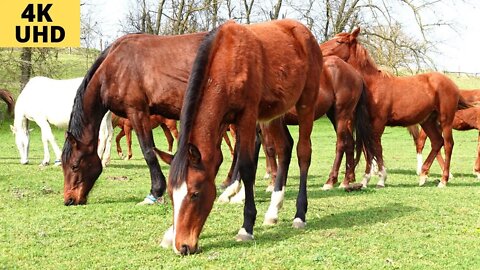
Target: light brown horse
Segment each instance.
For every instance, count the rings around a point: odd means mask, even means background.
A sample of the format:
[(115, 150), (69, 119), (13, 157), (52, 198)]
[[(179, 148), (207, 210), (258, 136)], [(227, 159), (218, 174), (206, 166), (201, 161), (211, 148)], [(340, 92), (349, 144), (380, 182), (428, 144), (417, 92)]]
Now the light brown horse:
[[(480, 107), (473, 107), (463, 110), (457, 111), (453, 123), (453, 129), (461, 131), (476, 129), (479, 131), (478, 141), (477, 148), (477, 157), (475, 161), (474, 168), (474, 173), (480, 180)], [(422, 153), (427, 137), (426, 133), (421, 129), (416, 132), (411, 132), (413, 136), (416, 147), (417, 155), (417, 175), (421, 172)], [(443, 159), (440, 153), (436, 156), (439, 164), (442, 169), (443, 169), (445, 161)], [(419, 129), (415, 126), (411, 127), (408, 129)], [(462, 94), (465, 91), (461, 91)]]
[(64, 176), (64, 205), (86, 204), (88, 195), (102, 171), (102, 167), (96, 151), (101, 118), (108, 109), (122, 117), (128, 118), (137, 134), (143, 154), (150, 171), (151, 185), (151, 194), (155, 200), (161, 197), (166, 189), (166, 182), (154, 150), (155, 146), (149, 120), (151, 114), (157, 114), (172, 119), (179, 119), (186, 87), (196, 52), (206, 33), (200, 33), (178, 36), (159, 36), (143, 34), (137, 34), (127, 35), (118, 39), (101, 54), (89, 70), (79, 88), (75, 99), (62, 155), (62, 165)]
[[(119, 127), (120, 131), (116, 137), (116, 147), (118, 156), (123, 159), (130, 160), (132, 156), (132, 147), (131, 149), (132, 142), (131, 135), (133, 127), (130, 121), (126, 118), (121, 117), (114, 114), (112, 116), (112, 123), (114, 127)], [(150, 115), (150, 126), (152, 130), (159, 126), (161, 127), (164, 133), (167, 140), (168, 146), (168, 151), (171, 152), (173, 147), (174, 138), (178, 140), (177, 120), (169, 119), (159, 115)], [(122, 148), (121, 149), (120, 141), (124, 136), (126, 137), (127, 149), (127, 156), (124, 156)]]
[[(350, 33), (342, 33), (337, 35), (332, 39), (320, 45), (324, 55), (337, 55), (351, 65), (361, 73), (368, 87), (368, 92), (367, 96), (374, 137), (376, 157), (380, 172), (380, 179), (377, 186), (381, 187), (385, 186), (386, 172), (382, 154), (381, 137), (386, 126), (408, 126), (420, 123), (432, 143), (432, 149), (423, 165), (420, 177), (420, 185), (424, 184), (427, 178), (430, 167), (439, 150), (444, 146), (446, 159), (441, 181), (438, 187), (444, 187), (448, 182), (450, 167), (450, 163), (453, 146), (452, 126), (456, 110), (469, 107), (464, 99), (460, 97), (458, 88), (449, 78), (439, 73), (428, 73), (414, 76), (402, 77), (396, 77), (379, 70), (365, 48), (358, 42), (357, 38), (360, 32), (359, 28)], [(367, 167), (362, 183), (365, 187), (371, 177), (370, 173), (372, 157), (367, 157)], [(439, 122), (441, 129), (436, 128)]]
[(295, 106), (297, 110), (299, 123), (299, 139), (297, 151), (300, 168), (300, 186), (294, 223), (294, 227), (304, 227), (307, 207), (306, 183), (311, 154), (310, 136), (313, 124), (315, 101), (318, 93), (319, 77), (322, 67), (322, 56), (315, 38), (307, 28), (298, 22), (290, 20), (278, 20), (269, 22), (244, 26), (231, 22), (227, 22), (209, 34), (200, 47), (192, 71), (180, 119), (181, 124), (178, 148), (170, 168), (168, 191), (173, 201), (174, 215), (173, 225), (164, 236), (163, 244), (172, 244), (175, 251), (185, 255), (196, 252), (198, 248), (198, 238), (216, 197), (215, 178), (222, 160), (220, 148), (222, 133), (230, 123), (235, 124), (237, 137), (236, 143), (238, 168), (245, 187), (244, 223), (236, 237), (240, 241), (253, 239), (253, 230), (257, 211), (255, 206), (253, 190), (256, 168), (254, 157), (254, 145), (257, 121), (266, 121), (276, 118)]
[(15, 102), (15, 100), (12, 94), (12, 93), (5, 89), (0, 89), (0, 98), (6, 103), (7, 107), (7, 111), (10, 116), (12, 116), (14, 112)]

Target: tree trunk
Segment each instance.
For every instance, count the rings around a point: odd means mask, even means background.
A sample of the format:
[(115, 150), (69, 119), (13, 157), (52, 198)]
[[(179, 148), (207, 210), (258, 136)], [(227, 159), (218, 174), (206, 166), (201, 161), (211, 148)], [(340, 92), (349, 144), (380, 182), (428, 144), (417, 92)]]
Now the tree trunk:
[(29, 80), (31, 76), (32, 72), (32, 62), (31, 64), (32, 56), (32, 48), (26, 47), (27, 48), (22, 48), (21, 52), (20, 61), (21, 78), (20, 79), (21, 89), (23, 89)]

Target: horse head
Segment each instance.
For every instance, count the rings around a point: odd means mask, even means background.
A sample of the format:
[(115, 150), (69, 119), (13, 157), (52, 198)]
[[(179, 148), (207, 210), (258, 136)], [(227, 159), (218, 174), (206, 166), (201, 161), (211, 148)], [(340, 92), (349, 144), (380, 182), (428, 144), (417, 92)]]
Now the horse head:
[(360, 28), (356, 28), (352, 33), (342, 33), (338, 34), (333, 38), (321, 44), (320, 46), (323, 56), (328, 56), (335, 55), (337, 56), (346, 62), (348, 62), (349, 58), (354, 52), (357, 42), (357, 38), (360, 32)]
[(75, 138), (72, 133), (67, 132), (66, 136), (66, 140), (62, 157), (62, 164), (64, 176), (64, 204), (67, 206), (71, 205), (86, 204), (88, 195), (96, 180), (102, 172), (102, 164), (96, 150), (96, 145), (90, 144), (85, 144)]
[[(198, 148), (192, 144), (188, 144), (188, 152), (185, 158), (181, 158), (181, 154), (177, 153), (173, 159), (168, 187), (168, 191), (173, 203), (174, 215), (174, 220), (172, 228), (165, 236), (165, 238), (171, 239), (174, 251), (179, 254), (185, 255), (192, 254), (198, 251), (198, 241), (200, 233), (211, 210), (216, 196), (216, 190), (214, 180), (216, 172), (213, 167), (204, 163), (209, 162), (215, 162), (212, 160), (202, 160), (202, 156)], [(176, 173), (179, 168), (184, 168), (184, 173)], [(216, 161), (217, 170), (221, 162)]]

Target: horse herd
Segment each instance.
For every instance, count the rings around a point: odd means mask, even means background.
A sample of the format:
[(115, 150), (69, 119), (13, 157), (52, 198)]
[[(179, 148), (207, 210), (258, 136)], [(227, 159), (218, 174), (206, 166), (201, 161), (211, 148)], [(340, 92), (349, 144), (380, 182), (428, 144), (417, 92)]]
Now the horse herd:
[[(160, 199), (167, 190), (173, 204), (173, 224), (164, 235), (162, 246), (173, 247), (174, 252), (185, 255), (197, 252), (199, 235), (216, 199), (215, 178), (223, 159), (220, 145), (228, 128), (235, 132), (235, 144), (229, 178), (223, 184), (228, 187), (219, 199), (228, 201), (239, 189), (241, 179), (244, 190), (244, 221), (236, 237), (238, 241), (252, 240), (257, 211), (253, 191), (260, 144), (265, 148), (268, 166), (274, 178), (272, 198), (263, 223), (275, 224), (284, 199), (286, 181), (293, 148), (293, 140), (286, 125), (298, 125), (297, 155), (300, 172), (300, 182), (293, 227), (302, 228), (306, 226), (308, 172), (311, 161), (311, 134), (314, 120), (326, 114), (337, 132), (336, 154), (330, 175), (323, 189), (331, 189), (338, 181), (340, 166), (344, 153), (346, 157), (346, 172), (340, 187), (347, 188), (355, 179), (355, 168), (363, 151), (367, 162), (361, 185), (366, 187), (372, 175), (372, 163), (376, 161), (379, 176), (378, 187), (384, 187), (387, 175), (383, 159), (381, 137), (386, 126), (407, 126), (417, 142), (419, 185), (425, 184), (432, 163), (437, 156), (443, 170), (439, 187), (446, 187), (449, 177), (453, 144), (452, 129), (478, 129), (478, 108), (473, 105), (480, 100), (480, 91), (461, 91), (448, 77), (436, 72), (406, 77), (397, 77), (380, 70), (357, 38), (360, 32), (359, 28), (350, 33), (341, 33), (319, 46), (311, 32), (299, 22), (286, 19), (249, 25), (227, 22), (210, 32), (173, 36), (157, 36), (145, 34), (132, 34), (121, 37), (100, 54), (83, 79), (75, 82), (74, 93), (62, 93), (67, 96), (62, 103), (68, 119), (47, 118), (38, 120), (22, 111), (34, 108), (34, 102), (21, 101), (21, 96), (28, 94), (30, 81), (19, 97), (15, 111), (14, 130), (22, 164), (28, 162), (28, 119), (35, 120), (41, 128), (44, 145), (51, 142), (64, 174), (64, 205), (86, 204), (89, 193), (108, 160), (109, 143), (112, 132), (112, 112), (115, 123), (121, 123), (125, 135), (135, 129), (151, 178), (150, 202)], [(173, 136), (179, 140), (175, 155), (156, 149), (151, 128), (162, 125), (172, 150)], [(48, 123), (62, 123), (69, 122), (62, 154), (53, 139)], [(160, 168), (157, 156), (171, 165), (168, 184)], [(427, 136), (431, 142), (431, 151), (422, 164), (421, 152)], [(41, 90), (67, 88), (64, 83), (49, 84)], [(480, 174), (480, 158), (476, 159), (475, 171)], [(50, 97), (58, 100), (62, 91), (58, 91)], [(50, 157), (46, 153), (42, 164), (48, 164)], [(180, 119), (180, 132), (177, 136), (176, 121)], [(30, 98), (40, 100), (40, 93), (32, 94)], [(443, 146), (445, 150), (445, 160), (439, 152)], [(126, 159), (132, 157), (129, 149)]]

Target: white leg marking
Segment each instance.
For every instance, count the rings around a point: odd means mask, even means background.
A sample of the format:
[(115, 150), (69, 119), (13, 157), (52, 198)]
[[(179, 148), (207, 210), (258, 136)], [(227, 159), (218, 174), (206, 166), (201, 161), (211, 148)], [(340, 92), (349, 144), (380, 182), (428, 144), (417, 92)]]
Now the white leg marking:
[(422, 154), (417, 154), (417, 169), (416, 171), (417, 175), (420, 175), (422, 170), (423, 163), (423, 159)]
[(225, 202), (223, 203), (229, 202), (231, 197), (238, 193), (241, 187), (240, 182), (241, 181), (234, 181), (234, 183), (233, 183), (225, 189), (223, 193), (221, 194), (217, 200), (220, 202)]
[(333, 189), (333, 185), (331, 184), (324, 184), (322, 188), (323, 191), (325, 191)]
[(364, 176), (361, 183), (362, 183), (363, 187), (366, 188), (367, 188), (367, 186), (369, 182), (371, 177), (371, 173), (367, 173), (369, 174), (364, 174)]
[(270, 179), (270, 175), (271, 177), (270, 173), (266, 172), (263, 178), (266, 179)]
[(387, 177), (387, 175), (386, 168), (383, 166), (381, 171), (379, 173), (379, 178), (380, 178), (377, 184), (377, 187), (385, 187), (385, 181)]
[(441, 181), (440, 181), (437, 187), (440, 188), (446, 188), (446, 183), (444, 183)]
[(265, 215), (264, 225), (273, 225), (277, 223), (278, 221), (278, 211), (282, 208), (283, 204), (285, 191), (285, 187), (283, 187), (282, 190), (272, 192), (270, 205)]
[(239, 190), (237, 194), (230, 198), (230, 203), (243, 203), (243, 202), (245, 199), (245, 188), (242, 182), (241, 187), (241, 189)]
[(375, 174), (379, 172), (379, 168), (377, 163), (375, 159), (372, 159), (371, 169), (370, 174)]

